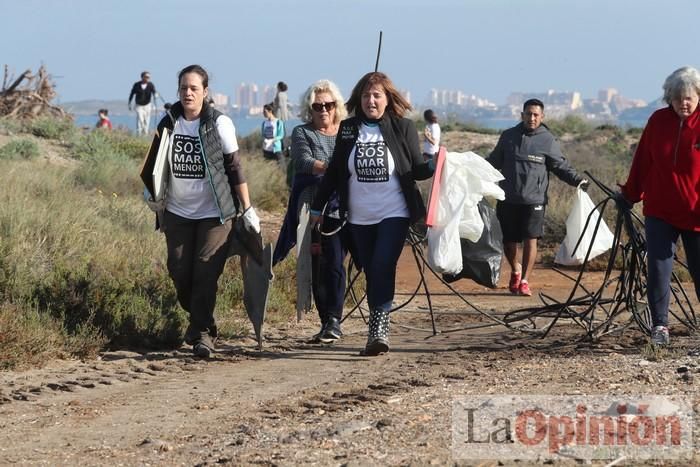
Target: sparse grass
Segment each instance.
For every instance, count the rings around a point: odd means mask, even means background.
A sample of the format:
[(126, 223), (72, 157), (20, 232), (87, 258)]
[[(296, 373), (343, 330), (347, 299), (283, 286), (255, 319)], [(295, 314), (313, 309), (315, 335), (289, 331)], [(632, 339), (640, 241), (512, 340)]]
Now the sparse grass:
[[(0, 177), (3, 188), (0, 194), (0, 369), (39, 365), (51, 358), (64, 356), (87, 357), (106, 347), (166, 348), (178, 345), (188, 317), (177, 303), (174, 288), (167, 272), (164, 236), (153, 230), (154, 218), (141, 199), (141, 184), (138, 174), (142, 150), (149, 142), (114, 132), (92, 131), (73, 135), (66, 145), (66, 152), (80, 162), (66, 167), (52, 164), (48, 171), (44, 159), (8, 160)], [(242, 302), (242, 283), (237, 259), (231, 259), (221, 280), (216, 312), (222, 324), (222, 335), (241, 332), (249, 326)], [(286, 203), (286, 188), (280, 168), (252, 157), (245, 157), (243, 162), (254, 201), (257, 195), (279, 209)], [(269, 322), (284, 321), (294, 314), (294, 259), (275, 269), (277, 278), (271, 290), (268, 311)], [(265, 189), (276, 196), (262, 196)]]
[(22, 121), (15, 118), (7, 117), (0, 117), (0, 134), (9, 135), (15, 135), (24, 131), (24, 125)]
[[(32, 133), (63, 141), (68, 155), (80, 162), (66, 167), (55, 165), (37, 157), (30, 144), (16, 142), (11, 152), (31, 155), (6, 161), (0, 177), (0, 286), (0, 369), (37, 365), (51, 358), (63, 356), (89, 357), (104, 347), (169, 347), (178, 345), (187, 317), (178, 304), (166, 267), (165, 241), (162, 234), (153, 231), (153, 216), (142, 201), (138, 168), (150, 141), (120, 132), (81, 132), (64, 128), (64, 122), (39, 121), (27, 125)], [(635, 131), (610, 128), (585, 128), (585, 133), (562, 146), (566, 155), (580, 172), (587, 168), (609, 186), (625, 178), (631, 158), (630, 143), (635, 141)], [(260, 153), (259, 134), (240, 139), (242, 161), (254, 205), (267, 211), (284, 212), (288, 195), (284, 172), (276, 165), (264, 160)], [(242, 302), (242, 284), (238, 259), (230, 259), (220, 280), (216, 314), (222, 336), (240, 335), (250, 329)], [(267, 310), (267, 323), (273, 325), (291, 320), (295, 313), (295, 258), (291, 257), (276, 267)], [(564, 236), (563, 229), (573, 189), (554, 179), (550, 188), (547, 240), (557, 245)], [(0, 120), (0, 131), (14, 131), (15, 122)], [(591, 189), (591, 198), (599, 201), (601, 192)], [(561, 127), (579, 128), (578, 122), (569, 122)], [(468, 125), (459, 128), (476, 131)]]
[(286, 209), (288, 198), (288, 190), (286, 180), (286, 174), (278, 164), (264, 159), (262, 155), (262, 149), (254, 152), (247, 152), (242, 154), (242, 163), (244, 171), (250, 190), (251, 201), (256, 208), (260, 208), (269, 211), (282, 211)]
[(653, 345), (649, 337), (647, 337), (647, 342), (641, 349), (641, 356), (647, 360), (655, 362), (671, 359), (677, 359), (685, 356), (687, 350), (679, 348), (675, 348), (672, 346), (659, 346)]
[(21, 159), (30, 159), (38, 157), (40, 154), (39, 148), (35, 141), (27, 138), (19, 138), (12, 140), (0, 148), (0, 159), (4, 160)]
[(64, 118), (62, 119), (50, 117), (40, 117), (28, 123), (28, 127), (31, 133), (38, 137), (63, 141), (70, 139), (74, 135), (77, 130), (71, 118)]

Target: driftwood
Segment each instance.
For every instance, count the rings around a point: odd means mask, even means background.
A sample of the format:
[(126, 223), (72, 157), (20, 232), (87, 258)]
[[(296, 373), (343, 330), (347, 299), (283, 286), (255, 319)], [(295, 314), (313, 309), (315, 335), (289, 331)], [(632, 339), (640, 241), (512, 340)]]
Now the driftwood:
[(42, 116), (67, 117), (63, 109), (50, 103), (56, 95), (55, 87), (45, 67), (41, 66), (36, 74), (32, 74), (31, 70), (27, 70), (15, 79), (10, 73), (6, 64), (4, 70), (3, 85), (0, 91), (0, 117), (10, 117), (25, 120), (33, 119)]

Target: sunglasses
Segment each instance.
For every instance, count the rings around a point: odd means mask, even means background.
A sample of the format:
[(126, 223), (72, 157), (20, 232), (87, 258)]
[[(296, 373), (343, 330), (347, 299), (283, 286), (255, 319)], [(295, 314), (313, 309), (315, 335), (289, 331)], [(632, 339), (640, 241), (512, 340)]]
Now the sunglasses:
[(335, 109), (336, 105), (336, 101), (329, 101), (331, 102), (319, 103), (315, 103), (311, 104), (311, 108), (315, 111), (318, 112), (322, 112), (324, 109), (329, 112), (334, 109)]

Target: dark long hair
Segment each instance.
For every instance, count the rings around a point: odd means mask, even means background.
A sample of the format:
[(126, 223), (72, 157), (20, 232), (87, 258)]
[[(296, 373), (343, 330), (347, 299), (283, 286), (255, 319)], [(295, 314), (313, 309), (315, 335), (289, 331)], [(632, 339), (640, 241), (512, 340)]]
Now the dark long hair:
[(387, 96), (388, 103), (385, 112), (389, 112), (398, 117), (402, 117), (413, 108), (410, 104), (398, 91), (389, 77), (385, 74), (381, 72), (369, 72), (360, 79), (353, 89), (351, 95), (346, 104), (346, 107), (349, 113), (353, 113), (359, 117), (366, 117), (363, 112), (361, 103), (362, 93), (367, 89), (374, 85), (380, 85), (384, 90)]
[(201, 77), (202, 81), (203, 88), (208, 88), (208, 79), (209, 79), (207, 71), (201, 66), (196, 64), (194, 64), (186, 67), (181, 70), (178, 74), (178, 87), (179, 89), (181, 79), (185, 74), (192, 73), (196, 73)]

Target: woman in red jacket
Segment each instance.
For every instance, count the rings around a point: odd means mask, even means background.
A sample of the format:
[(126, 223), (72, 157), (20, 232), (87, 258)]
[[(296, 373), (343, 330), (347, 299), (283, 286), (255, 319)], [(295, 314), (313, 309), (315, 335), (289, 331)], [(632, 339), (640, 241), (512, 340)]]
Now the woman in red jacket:
[(700, 91), (700, 71), (691, 67), (683, 67), (673, 72), (664, 82), (664, 100), (669, 106), (653, 113), (645, 128), (636, 151), (627, 181), (621, 188), (623, 197), (632, 204), (643, 199), (647, 248), (648, 274), (647, 294), (653, 322), (652, 341), (653, 345), (667, 345), (669, 341), (668, 320), (668, 308), (670, 300), (670, 286), (675, 248), (678, 237), (682, 238), (690, 273), (695, 284), (696, 294), (700, 300), (700, 110), (698, 106)]

